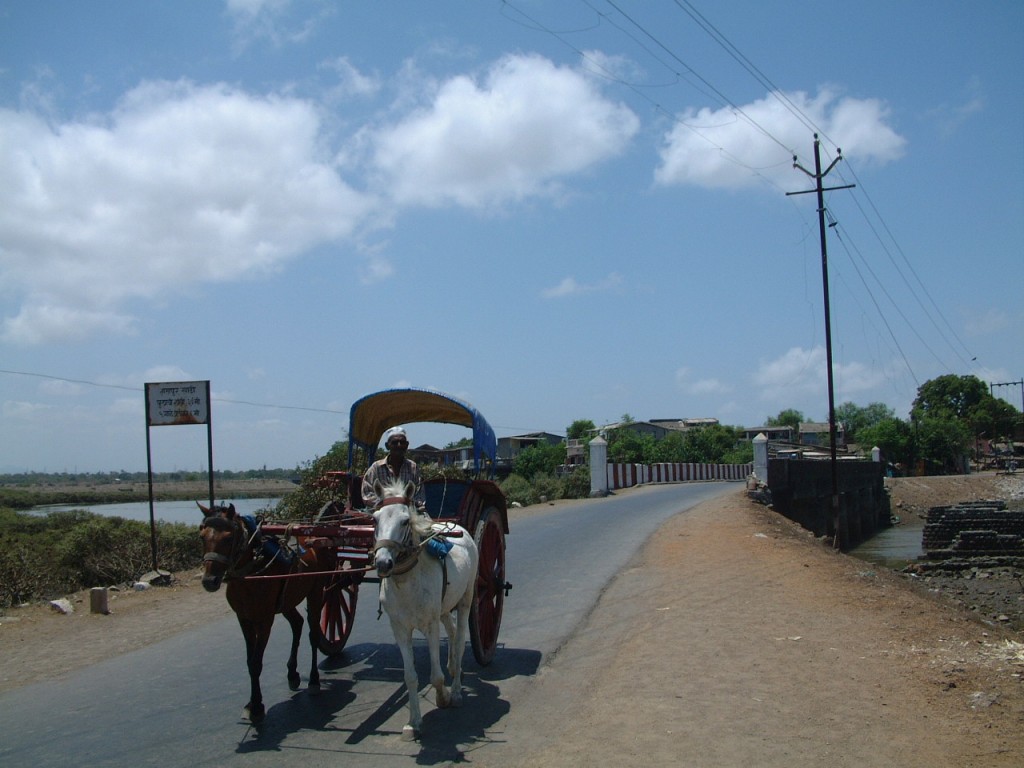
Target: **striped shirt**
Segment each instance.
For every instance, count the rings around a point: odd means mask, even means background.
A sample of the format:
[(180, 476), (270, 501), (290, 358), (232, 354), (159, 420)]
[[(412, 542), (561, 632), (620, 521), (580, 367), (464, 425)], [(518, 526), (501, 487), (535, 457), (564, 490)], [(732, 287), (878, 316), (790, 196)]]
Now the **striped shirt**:
[(417, 507), (422, 510), (426, 508), (425, 493), (421, 481), (419, 469), (416, 463), (409, 459), (405, 459), (397, 476), (385, 458), (373, 463), (364, 474), (361, 492), (366, 508), (375, 508), (380, 501), (374, 489), (375, 482), (379, 482), (382, 486), (386, 487), (397, 480), (403, 483), (412, 482), (416, 488), (414, 496)]

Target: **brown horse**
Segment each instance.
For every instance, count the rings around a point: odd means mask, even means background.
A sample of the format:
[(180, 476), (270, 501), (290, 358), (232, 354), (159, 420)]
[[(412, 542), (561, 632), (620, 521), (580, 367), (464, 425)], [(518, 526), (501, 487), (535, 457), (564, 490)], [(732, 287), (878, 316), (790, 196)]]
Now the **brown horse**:
[(242, 714), (255, 724), (264, 718), (265, 712), (259, 680), (262, 670), (264, 653), (276, 613), (282, 613), (292, 628), (292, 639), (287, 674), (290, 690), (298, 690), (300, 677), (297, 671), (297, 655), (303, 621), (296, 606), (306, 600), (312, 661), (307, 689), (314, 694), (320, 691), (317, 660), (317, 645), (324, 587), (335, 564), (332, 553), (315, 547), (304, 550), (301, 556), (289, 552), (275, 541), (262, 537), (257, 529), (250, 529), (243, 518), (236, 514), (234, 505), (207, 507), (197, 503), (205, 516), (200, 531), (204, 547), (202, 585), (208, 592), (216, 592), (225, 581), (227, 601), (236, 614), (246, 644), (246, 659), (251, 686), (250, 698)]

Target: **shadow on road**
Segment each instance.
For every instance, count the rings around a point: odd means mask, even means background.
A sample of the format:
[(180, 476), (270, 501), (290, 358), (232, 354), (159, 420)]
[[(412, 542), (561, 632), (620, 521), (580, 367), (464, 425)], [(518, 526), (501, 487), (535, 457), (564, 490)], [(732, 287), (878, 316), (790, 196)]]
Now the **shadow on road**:
[[(371, 737), (399, 740), (402, 728), (387, 725), (396, 716), (402, 724), (406, 721), (407, 693), (404, 686), (401, 656), (394, 644), (359, 644), (346, 649), (344, 653), (321, 663), (322, 691), (318, 696), (302, 690), (271, 706), (262, 724), (250, 727), (236, 749), (238, 755), (287, 749), (284, 743), (290, 735), (303, 731), (332, 733), (347, 732), (344, 744), (349, 747), (361, 744)], [(493, 663), (484, 669), (478, 666), (467, 647), (464, 673), (463, 707), (438, 710), (433, 704), (433, 690), (429, 685), (429, 657), (425, 641), (417, 641), (414, 648), (424, 720), (417, 763), (426, 765), (463, 761), (467, 753), (484, 744), (492, 743), (495, 727), (511, 712), (511, 704), (500, 696), (499, 682), (519, 676), (534, 676), (539, 668), (541, 652), (527, 649), (499, 648)], [(374, 702), (372, 693), (360, 693), (360, 687), (374, 683), (393, 688), (383, 701)], [(446, 658), (446, 646), (442, 643), (442, 658)]]

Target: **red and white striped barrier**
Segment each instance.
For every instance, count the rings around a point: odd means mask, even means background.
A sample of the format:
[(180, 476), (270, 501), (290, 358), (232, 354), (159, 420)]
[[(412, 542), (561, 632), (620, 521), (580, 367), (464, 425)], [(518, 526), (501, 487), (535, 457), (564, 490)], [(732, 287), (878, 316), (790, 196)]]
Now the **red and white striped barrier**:
[(731, 481), (743, 481), (753, 472), (753, 464), (734, 465), (730, 464), (686, 463), (660, 463), (648, 465), (636, 464), (608, 463), (607, 468), (608, 490), (626, 488), (645, 483), (666, 483), (714, 480)]

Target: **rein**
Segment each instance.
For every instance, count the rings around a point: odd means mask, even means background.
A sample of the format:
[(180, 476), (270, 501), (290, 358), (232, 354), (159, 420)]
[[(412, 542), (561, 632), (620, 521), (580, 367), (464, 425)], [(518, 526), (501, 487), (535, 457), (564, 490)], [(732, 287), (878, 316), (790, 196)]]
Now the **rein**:
[[(236, 519), (231, 521), (234, 528), (248, 534), (244, 541), (242, 536), (234, 538), (230, 555), (226, 556), (215, 552), (204, 553), (203, 562), (216, 562), (227, 566), (223, 575), (223, 580), (253, 578), (269, 578), (260, 576), (272, 566), (278, 559), (281, 553), (280, 548), (265, 564), (261, 563), (254, 550), (256, 540), (260, 533), (261, 523), (257, 522), (250, 535), (245, 524)], [(246, 552), (250, 553), (252, 559), (239, 569), (238, 563)], [(295, 574), (283, 574), (289, 576)]]

